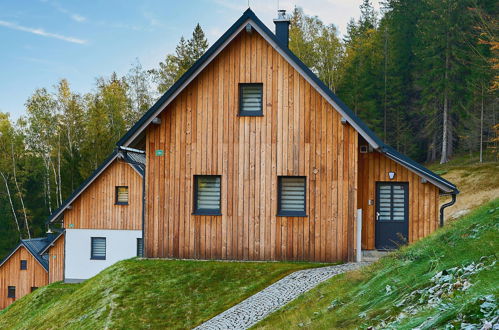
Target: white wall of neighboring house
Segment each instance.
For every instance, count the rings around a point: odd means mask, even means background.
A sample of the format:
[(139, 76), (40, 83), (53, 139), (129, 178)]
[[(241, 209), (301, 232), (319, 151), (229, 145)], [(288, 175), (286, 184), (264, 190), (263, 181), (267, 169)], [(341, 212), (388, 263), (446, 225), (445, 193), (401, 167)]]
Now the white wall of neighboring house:
[[(78, 282), (94, 276), (104, 269), (121, 260), (131, 258), (137, 256), (137, 239), (142, 237), (142, 230), (111, 230), (89, 229), (66, 229), (65, 248), (65, 282)], [(91, 260), (91, 237), (106, 237), (106, 260)]]

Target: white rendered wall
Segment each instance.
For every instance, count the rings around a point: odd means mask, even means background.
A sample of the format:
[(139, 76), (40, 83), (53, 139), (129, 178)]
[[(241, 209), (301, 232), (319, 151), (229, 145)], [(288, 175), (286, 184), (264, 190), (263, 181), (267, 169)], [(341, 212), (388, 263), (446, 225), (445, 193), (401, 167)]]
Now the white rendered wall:
[[(137, 256), (137, 239), (142, 237), (142, 230), (109, 230), (87, 229), (66, 229), (65, 244), (65, 280), (70, 282), (87, 279), (94, 276), (104, 269), (121, 260), (131, 258)], [(106, 237), (106, 260), (91, 260), (91, 237)]]

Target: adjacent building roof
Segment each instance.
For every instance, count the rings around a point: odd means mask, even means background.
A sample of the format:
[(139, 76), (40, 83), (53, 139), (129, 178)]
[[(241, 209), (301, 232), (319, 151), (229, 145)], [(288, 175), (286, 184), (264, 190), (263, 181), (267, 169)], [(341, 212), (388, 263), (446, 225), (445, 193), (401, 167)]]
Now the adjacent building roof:
[(118, 142), (118, 146), (128, 146), (141, 136), (144, 130), (186, 86), (220, 53), (241, 30), (249, 24), (272, 45), (275, 50), (279, 53), (336, 109), (357, 131), (373, 148), (409, 169), (435, 185), (444, 193), (459, 193), (456, 186), (408, 157), (402, 155), (389, 146), (385, 144), (356, 116), (354, 112), (339, 99), (305, 64), (286, 47), (281, 46), (276, 37), (254, 13), (251, 9), (248, 9), (207, 51), (179, 80), (175, 82), (143, 116)]
[(30, 254), (37, 260), (46, 271), (48, 271), (48, 256), (44, 255), (46, 248), (50, 246), (52, 242), (56, 240), (63, 232), (53, 235), (47, 237), (27, 239), (22, 239), (19, 243), (6, 258), (4, 258), (0, 264), (0, 268), (20, 247), (25, 247)]
[(63, 203), (62, 205), (49, 216), (47, 223), (52, 222), (59, 218), (59, 217), (84, 190), (94, 182), (96, 178), (118, 158), (122, 159), (130, 165), (139, 175), (144, 176), (145, 168), (145, 155), (133, 152), (127, 152), (119, 150), (115, 150), (111, 155), (106, 158), (103, 162)]

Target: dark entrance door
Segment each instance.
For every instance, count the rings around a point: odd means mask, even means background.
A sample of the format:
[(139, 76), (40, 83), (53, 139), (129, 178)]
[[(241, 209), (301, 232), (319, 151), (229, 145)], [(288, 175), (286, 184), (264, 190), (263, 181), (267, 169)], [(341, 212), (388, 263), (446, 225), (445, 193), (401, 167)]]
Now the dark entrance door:
[(394, 182), (376, 182), (376, 211), (375, 215), (376, 221), (376, 249), (394, 249), (399, 246), (407, 243), (408, 235), (408, 183)]

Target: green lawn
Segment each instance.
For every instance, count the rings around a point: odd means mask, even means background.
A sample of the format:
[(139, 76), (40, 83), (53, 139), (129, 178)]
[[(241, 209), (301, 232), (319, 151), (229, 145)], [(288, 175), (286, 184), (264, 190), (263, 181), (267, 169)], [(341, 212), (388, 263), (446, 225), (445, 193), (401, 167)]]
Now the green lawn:
[(81, 284), (68, 284), (56, 283), (40, 289), (18, 301), (0, 313), (0, 329), (49, 329), (54, 328), (81, 329), (168, 328), (191, 328), (207, 320), (290, 273), (300, 269), (323, 266), (319, 264), (268, 262), (227, 262), (171, 260), (148, 260), (130, 259), (118, 263), (85, 282)]
[(477, 324), (498, 315), (499, 271), (496, 261), (499, 248), (499, 199), (496, 199), (459, 220), (454, 222), (430, 236), (385, 258), (362, 270), (337, 276), (297, 299), (258, 324), (256, 328), (277, 329), (302, 328), (321, 329), (344, 328), (367, 328), (371, 326), (377, 329), (410, 329), (415, 328), (426, 329), (441, 328), (452, 325), (459, 329), (462, 323)]

